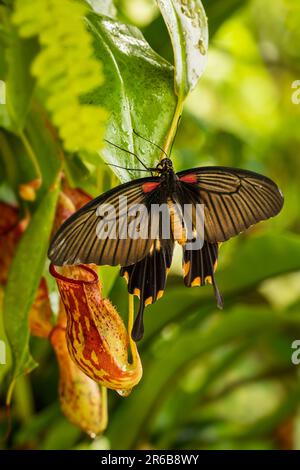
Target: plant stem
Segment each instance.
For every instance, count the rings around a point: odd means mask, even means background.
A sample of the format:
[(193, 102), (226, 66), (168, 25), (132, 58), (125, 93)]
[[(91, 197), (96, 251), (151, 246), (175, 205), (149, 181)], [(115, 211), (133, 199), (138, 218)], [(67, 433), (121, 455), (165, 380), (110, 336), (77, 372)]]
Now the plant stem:
[(132, 339), (131, 335), (133, 326), (134, 318), (134, 296), (130, 294), (128, 296), (128, 331), (129, 343), (131, 352), (132, 352), (135, 345), (134, 341)]
[(29, 381), (28, 376), (20, 376), (16, 382), (14, 393), (14, 403), (15, 403), (14, 407), (18, 416), (23, 423), (29, 420), (32, 415), (33, 415), (34, 411), (34, 406), (31, 385)]
[[(175, 138), (178, 126), (179, 120), (181, 116), (183, 108), (184, 99), (182, 96), (178, 96), (178, 98), (174, 114), (172, 120), (171, 125), (167, 134), (163, 147), (163, 149), (166, 153), (168, 156), (172, 147), (174, 139)], [(164, 153), (162, 151), (160, 158), (161, 159), (165, 157)]]
[(134, 321), (134, 296), (130, 294), (128, 296), (128, 328), (129, 344), (132, 358), (132, 362), (131, 366), (133, 369), (137, 367), (140, 363), (140, 359), (138, 353), (136, 344), (133, 339), (131, 335)]
[(38, 161), (36, 156), (31, 145), (24, 132), (22, 130), (19, 135), (22, 142), (26, 150), (27, 154), (31, 161), (33, 165), (38, 179), (42, 181), (42, 175)]
[(6, 396), (6, 406), (9, 407), (11, 406), (11, 404), (13, 393), (15, 386), (16, 381), (17, 380), (13, 379), (10, 384), (8, 388), (8, 390)]
[(101, 385), (100, 384), (101, 403), (101, 412), (102, 410), (101, 417), (101, 426), (103, 432), (106, 428), (108, 423), (108, 417), (107, 398), (107, 388)]

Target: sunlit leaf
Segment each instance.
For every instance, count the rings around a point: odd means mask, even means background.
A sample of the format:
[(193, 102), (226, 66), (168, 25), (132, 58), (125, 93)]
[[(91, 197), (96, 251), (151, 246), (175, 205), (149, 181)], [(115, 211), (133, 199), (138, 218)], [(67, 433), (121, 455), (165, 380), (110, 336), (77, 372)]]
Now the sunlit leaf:
[(26, 0), (16, 1), (13, 21), (18, 27), (18, 32), (22, 38), (38, 37), (40, 49), (34, 58), (31, 67), (31, 72), (46, 95), (45, 106), (51, 113), (53, 121), (57, 127), (65, 147), (69, 151), (75, 151), (84, 150), (93, 152), (101, 148), (106, 112), (102, 107), (82, 103), (81, 98), (84, 93), (88, 92), (101, 85), (103, 81), (101, 62), (96, 60), (93, 55), (92, 40), (86, 29), (84, 17), (88, 10), (88, 6), (82, 3), (69, 0), (41, 0), (36, 4)]
[(208, 42), (208, 31), (207, 18), (202, 4), (200, 0), (158, 0), (158, 4), (160, 8), (169, 31), (173, 46), (175, 66), (175, 89), (178, 96), (185, 97), (196, 85), (204, 70), (207, 58)]
[[(143, 37), (140, 31), (136, 28), (96, 14), (90, 14), (87, 21), (94, 40), (95, 54), (102, 60), (105, 79), (103, 86), (88, 96), (87, 101), (95, 104), (102, 103), (110, 113), (106, 135), (107, 139), (127, 150), (137, 153), (146, 165), (152, 167), (158, 163), (160, 151), (133, 134), (133, 130), (158, 144), (162, 144), (174, 112), (176, 102), (173, 90), (173, 67), (153, 51)], [(141, 169), (142, 167), (135, 157), (108, 145), (101, 154), (107, 162), (130, 168)], [(146, 174), (137, 171), (132, 171), (111, 167), (123, 182)]]
[(52, 226), (58, 194), (58, 188), (56, 188), (46, 194), (34, 214), (17, 248), (9, 273), (8, 282), (5, 291), (3, 306), (3, 313), (5, 330), (11, 347), (13, 358), (13, 377), (15, 378), (24, 373), (33, 369), (36, 365), (29, 352), (28, 346), (29, 338), (29, 332), (28, 315), (35, 296), (44, 267), (49, 240), (50, 233)]
[(12, 124), (12, 129), (17, 132), (23, 131), (27, 114), (29, 110), (30, 104), (35, 83), (34, 79), (30, 72), (30, 68), (31, 62), (37, 50), (37, 45), (35, 41), (31, 39), (25, 41), (20, 39), (15, 28), (11, 26), (10, 28), (9, 45), (6, 54), (7, 62), (6, 93), (6, 105)]

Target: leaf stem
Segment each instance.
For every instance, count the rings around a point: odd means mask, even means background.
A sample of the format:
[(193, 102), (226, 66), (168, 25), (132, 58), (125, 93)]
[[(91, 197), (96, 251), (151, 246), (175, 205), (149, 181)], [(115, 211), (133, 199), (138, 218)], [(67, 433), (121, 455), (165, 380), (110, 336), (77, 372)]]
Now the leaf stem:
[(133, 326), (134, 318), (134, 299), (133, 295), (129, 294), (128, 297), (128, 329), (129, 343), (131, 351), (134, 346), (134, 343), (131, 336)]
[(16, 382), (16, 379), (13, 379), (10, 384), (8, 388), (8, 390), (6, 396), (6, 406), (9, 407), (11, 406), (11, 402), (15, 386)]
[(38, 161), (35, 153), (31, 145), (24, 132), (22, 130), (19, 134), (19, 136), (26, 150), (27, 154), (31, 161), (35, 170), (37, 177), (41, 182), (42, 180), (42, 175)]
[[(184, 98), (182, 96), (178, 96), (178, 98), (174, 114), (172, 120), (171, 125), (167, 134), (163, 147), (164, 153), (165, 151), (168, 156), (172, 147), (176, 134), (180, 117), (182, 113), (183, 107)], [(161, 160), (165, 156), (163, 152), (162, 151), (160, 158)]]
[(131, 335), (134, 321), (134, 296), (130, 294), (128, 296), (128, 330), (129, 344), (132, 357), (132, 362), (131, 367), (134, 368), (140, 363), (140, 361), (138, 353), (136, 344), (133, 339)]
[(20, 419), (23, 423), (27, 422), (33, 414), (34, 410), (34, 406), (31, 386), (27, 375), (23, 375), (18, 378), (16, 382), (14, 393), (14, 403), (15, 403), (14, 407), (17, 414)]
[(100, 385), (101, 405), (101, 430), (103, 431), (106, 429), (108, 422), (107, 395), (107, 388), (101, 385)]

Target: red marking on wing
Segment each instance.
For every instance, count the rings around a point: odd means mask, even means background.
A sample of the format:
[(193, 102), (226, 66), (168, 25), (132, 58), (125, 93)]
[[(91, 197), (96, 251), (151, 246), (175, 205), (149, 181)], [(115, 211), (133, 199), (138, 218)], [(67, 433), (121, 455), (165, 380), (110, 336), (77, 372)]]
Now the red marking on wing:
[(181, 182), (182, 180), (183, 182), (193, 184), (191, 183), (195, 183), (199, 182), (197, 180), (197, 175), (192, 173), (188, 174), (187, 174), (179, 178)]
[(158, 182), (148, 182), (150, 183), (145, 183), (142, 185), (142, 189), (144, 193), (146, 193), (150, 192), (154, 190), (158, 187), (160, 183)]

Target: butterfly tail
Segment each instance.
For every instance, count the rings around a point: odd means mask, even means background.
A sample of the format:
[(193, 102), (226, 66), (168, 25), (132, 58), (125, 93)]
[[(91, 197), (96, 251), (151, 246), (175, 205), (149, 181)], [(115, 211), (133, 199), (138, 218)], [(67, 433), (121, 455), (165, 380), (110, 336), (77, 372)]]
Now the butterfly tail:
[(209, 243), (205, 241), (202, 248), (197, 250), (188, 250), (184, 245), (183, 250), (183, 263), (184, 283), (187, 287), (202, 286), (208, 284), (212, 284), (213, 286), (218, 308), (223, 309), (223, 299), (218, 287), (215, 276), (215, 271), (217, 267), (218, 257), (218, 243)]
[(128, 284), (128, 292), (139, 297), (140, 301), (139, 309), (134, 324), (132, 332), (132, 337), (134, 341), (138, 341), (142, 339), (144, 333), (143, 316), (145, 307), (153, 303), (163, 296), (165, 288), (168, 271), (171, 265), (174, 245), (172, 241), (166, 239), (162, 242), (155, 240), (149, 254), (144, 259), (133, 265), (121, 268), (120, 274), (125, 278)]

